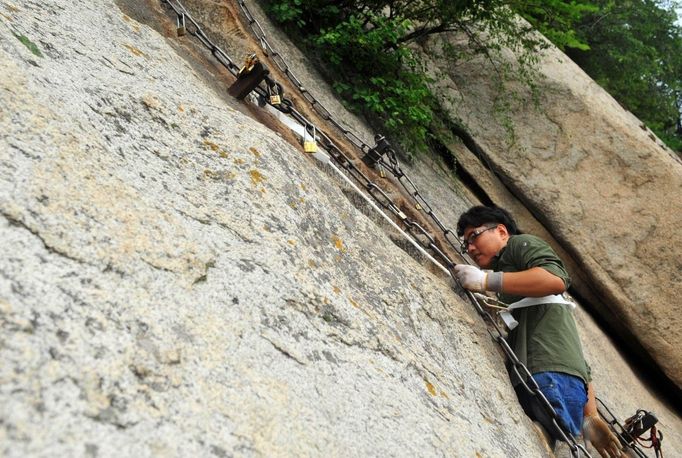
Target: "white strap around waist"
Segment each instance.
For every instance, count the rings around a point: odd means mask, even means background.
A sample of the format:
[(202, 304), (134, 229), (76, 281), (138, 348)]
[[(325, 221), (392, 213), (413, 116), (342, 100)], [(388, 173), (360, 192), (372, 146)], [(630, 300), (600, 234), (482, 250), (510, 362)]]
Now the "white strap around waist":
[(571, 310), (575, 309), (576, 305), (571, 301), (567, 300), (563, 295), (556, 294), (558, 295), (550, 295), (539, 297), (526, 297), (518, 301), (513, 303), (508, 306), (508, 310), (510, 310), (532, 306), (536, 305), (547, 304), (563, 304), (568, 305)]
[(507, 310), (500, 312), (500, 315), (508, 329), (511, 331), (518, 326), (518, 321), (515, 320), (510, 311), (515, 309), (544, 304), (563, 304), (568, 306), (571, 311), (577, 306), (572, 302), (563, 297), (563, 295), (547, 295), (549, 296), (537, 297), (527, 297), (511, 304), (508, 306)]

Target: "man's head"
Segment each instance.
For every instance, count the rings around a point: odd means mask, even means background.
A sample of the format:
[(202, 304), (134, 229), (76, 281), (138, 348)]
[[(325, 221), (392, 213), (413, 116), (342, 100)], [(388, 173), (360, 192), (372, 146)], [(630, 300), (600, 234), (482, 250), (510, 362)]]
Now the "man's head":
[(460, 216), (457, 226), (457, 233), (463, 240), (463, 248), (480, 267), (486, 268), (490, 266), (493, 259), (506, 244), (510, 236), (519, 233), (518, 228), (512, 216), (505, 210), (499, 207), (474, 206)]

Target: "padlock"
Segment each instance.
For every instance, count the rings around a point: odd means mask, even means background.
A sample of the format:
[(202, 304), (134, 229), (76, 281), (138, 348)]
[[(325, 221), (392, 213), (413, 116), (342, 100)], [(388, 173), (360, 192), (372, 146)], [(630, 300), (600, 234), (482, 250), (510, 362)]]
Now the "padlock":
[(177, 17), (177, 35), (180, 37), (186, 35), (185, 14), (184, 16), (184, 13)]
[(270, 104), (274, 106), (281, 105), (282, 101), (281, 97), (282, 89), (280, 84), (271, 79), (266, 79), (268, 95), (269, 95)]
[(312, 139), (310, 140), (307, 139), (308, 130), (306, 125), (304, 129), (303, 142), (304, 151), (307, 153), (317, 153), (316, 132), (315, 126), (312, 126), (313, 133), (312, 134)]
[(420, 211), (423, 209), (421, 205), (418, 203), (416, 203), (415, 206), (416, 209)]

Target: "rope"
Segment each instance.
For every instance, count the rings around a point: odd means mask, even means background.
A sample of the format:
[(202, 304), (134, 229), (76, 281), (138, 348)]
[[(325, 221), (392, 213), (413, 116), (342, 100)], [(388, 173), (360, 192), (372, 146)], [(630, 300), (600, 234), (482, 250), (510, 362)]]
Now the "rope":
[[(316, 126), (294, 107), (290, 100), (282, 99), (280, 104), (272, 105), (269, 100), (270, 86), (262, 87), (260, 85), (253, 90), (259, 96), (260, 101), (289, 116), (300, 125), (312, 137), (316, 131), (322, 145), (336, 165), (359, 185), (376, 201), (377, 205), (392, 214), (403, 226), (404, 231), (417, 241), (424, 249), (433, 252), (431, 259), (438, 258), (452, 277), (456, 279), (454, 272), (455, 263), (444, 251), (439, 248), (434, 237), (423, 227), (404, 213), (378, 184), (374, 182), (357, 167), (349, 157), (345, 155), (325, 131)], [(472, 292), (464, 290), (477, 312), (489, 326), (486, 327), (491, 337), (501, 348), (511, 363), (511, 368), (521, 381), (521, 386), (538, 401), (550, 417), (553, 425), (570, 448), (572, 457), (590, 457), (585, 447), (577, 442), (570, 432), (560, 425), (557, 414), (542, 392), (525, 365), (520, 361), (506, 341), (503, 333), (491, 315), (478, 302)], [(267, 40), (261, 26), (251, 13), (243, 0), (236, 0), (265, 53), (289, 79), (318, 114), (341, 132), (356, 147), (365, 153), (372, 148), (358, 136), (332, 117), (331, 113), (306, 89), (290, 69), (280, 54), (274, 50)], [(411, 180), (400, 168), (395, 155), (391, 154), (388, 162), (383, 161), (382, 165), (388, 168), (408, 193), (416, 202), (415, 208), (424, 211), (436, 224), (443, 233), (444, 238), (457, 253), (461, 241), (435, 214), (432, 208)], [(160, 0), (162, 4), (168, 5), (186, 26), (186, 33), (196, 37), (226, 69), (236, 77), (239, 72), (239, 68), (228, 55), (208, 38), (199, 25), (186, 10), (179, 0)], [(460, 255), (462, 261), (470, 264), (469, 260)], [(271, 78), (266, 78), (268, 85), (273, 82)]]

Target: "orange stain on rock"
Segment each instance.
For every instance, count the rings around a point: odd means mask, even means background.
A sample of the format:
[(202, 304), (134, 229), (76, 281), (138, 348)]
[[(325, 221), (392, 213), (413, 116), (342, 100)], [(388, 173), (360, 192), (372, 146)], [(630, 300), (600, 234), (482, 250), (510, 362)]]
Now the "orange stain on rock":
[(436, 396), (436, 390), (433, 384), (431, 384), (428, 380), (424, 380), (426, 385), (427, 390), (431, 396)]
[(124, 46), (133, 54), (136, 56), (145, 56), (145, 55), (142, 51), (135, 47), (131, 45), (125, 44)]
[(213, 151), (217, 151), (219, 148), (219, 146), (217, 144), (212, 142), (208, 140), (204, 140), (203, 143), (204, 145), (208, 147)]
[(254, 185), (258, 185), (259, 184), (265, 180), (265, 178), (259, 171), (254, 169), (254, 170), (249, 171), (249, 173), (251, 180)]
[(341, 238), (336, 235), (332, 235), (332, 240), (335, 246), (339, 251), (344, 252), (346, 251), (346, 249)]

